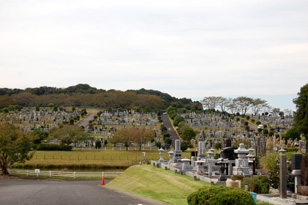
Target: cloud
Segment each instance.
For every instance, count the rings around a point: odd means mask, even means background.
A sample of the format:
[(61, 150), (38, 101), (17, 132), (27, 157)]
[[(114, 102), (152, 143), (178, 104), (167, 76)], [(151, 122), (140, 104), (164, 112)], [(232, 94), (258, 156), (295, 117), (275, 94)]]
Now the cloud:
[(0, 2), (0, 66), (1, 72), (0, 87), (25, 88), (45, 85), (59, 87), (64, 87), (79, 83), (87, 83), (99, 88), (124, 90), (144, 88), (161, 90), (177, 97), (188, 97), (193, 98), (211, 95), (260, 95), (295, 94), (307, 82), (308, 30), (307, 24), (308, 4), (306, 0), (290, 1), (266, 0), (238, 1), (199, 1), (189, 2), (180, 0), (162, 1), (142, 1), (138, 0), (126, 1), (104, 1), (58, 0), (52, 1), (22, 0)]

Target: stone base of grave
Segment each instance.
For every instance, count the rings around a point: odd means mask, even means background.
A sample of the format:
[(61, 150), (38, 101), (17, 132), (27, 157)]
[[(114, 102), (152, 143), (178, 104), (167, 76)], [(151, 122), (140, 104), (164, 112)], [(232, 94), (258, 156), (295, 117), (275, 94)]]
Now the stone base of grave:
[(161, 163), (161, 168), (166, 170), (170, 168), (169, 164), (167, 163)]
[(217, 181), (216, 185), (226, 185), (226, 181)]
[(227, 180), (226, 182), (226, 186), (229, 187), (241, 188), (241, 181), (239, 180), (234, 181), (230, 180)]
[(177, 163), (170, 163), (170, 167), (176, 167), (181, 165)]
[(297, 188), (298, 194), (306, 196), (308, 196), (308, 186), (297, 186)]

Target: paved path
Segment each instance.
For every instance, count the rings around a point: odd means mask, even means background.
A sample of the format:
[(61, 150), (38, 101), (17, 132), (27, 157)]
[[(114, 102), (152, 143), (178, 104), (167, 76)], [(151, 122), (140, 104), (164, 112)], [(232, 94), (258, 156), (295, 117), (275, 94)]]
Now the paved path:
[(0, 179), (0, 204), (10, 205), (23, 204), (58, 205), (74, 204), (75, 205), (95, 204), (106, 205), (126, 205), (149, 204), (156, 204), (156, 202), (144, 200), (130, 195), (112, 190), (100, 185), (101, 181), (97, 180), (76, 181), (56, 180), (41, 180), (19, 179)]
[(90, 114), (86, 116), (83, 120), (76, 124), (76, 126), (82, 126), (87, 127), (89, 123), (89, 121), (93, 119), (96, 114), (94, 113), (88, 113)]
[(179, 137), (175, 130), (174, 130), (172, 125), (168, 116), (168, 114), (163, 114), (162, 117), (163, 122), (164, 126), (168, 127), (167, 128), (167, 131), (170, 135), (171, 140), (172, 138), (172, 146), (175, 150), (175, 140), (178, 139), (179, 139)]

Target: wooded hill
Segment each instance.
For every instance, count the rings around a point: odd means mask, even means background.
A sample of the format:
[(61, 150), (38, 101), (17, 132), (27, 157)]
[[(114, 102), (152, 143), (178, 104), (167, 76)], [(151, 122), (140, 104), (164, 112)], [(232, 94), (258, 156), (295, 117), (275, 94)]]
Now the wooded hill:
[(8, 107), (10, 105), (33, 106), (47, 106), (51, 104), (58, 106), (94, 107), (121, 109), (131, 108), (136, 109), (143, 109), (147, 107), (152, 111), (164, 109), (173, 103), (177, 103), (179, 108), (184, 108), (188, 110), (194, 109), (201, 110), (203, 106), (198, 102), (194, 102), (190, 99), (184, 98), (179, 99), (171, 96), (169, 94), (154, 90), (146, 90), (146, 89), (122, 91), (97, 89), (86, 84), (78, 84), (78, 85), (62, 88), (49, 87), (45, 86), (35, 88), (17, 89), (0, 88), (0, 108)]

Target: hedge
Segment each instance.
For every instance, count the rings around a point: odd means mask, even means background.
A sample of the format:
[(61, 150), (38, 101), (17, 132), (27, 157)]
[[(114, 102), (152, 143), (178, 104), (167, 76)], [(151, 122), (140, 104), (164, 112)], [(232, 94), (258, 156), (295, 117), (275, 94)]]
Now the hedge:
[(238, 205), (251, 205), (255, 204), (252, 195), (248, 192), (242, 189), (232, 187), (220, 186), (213, 185), (213, 186), (201, 188), (198, 191), (191, 194), (187, 197), (187, 201), (189, 205), (215, 205), (213, 204), (233, 205), (237, 204)]
[(45, 151), (52, 150), (71, 151), (73, 147), (68, 145), (64, 145), (50, 144), (42, 144), (38, 146), (37, 149), (38, 150), (47, 150)]

